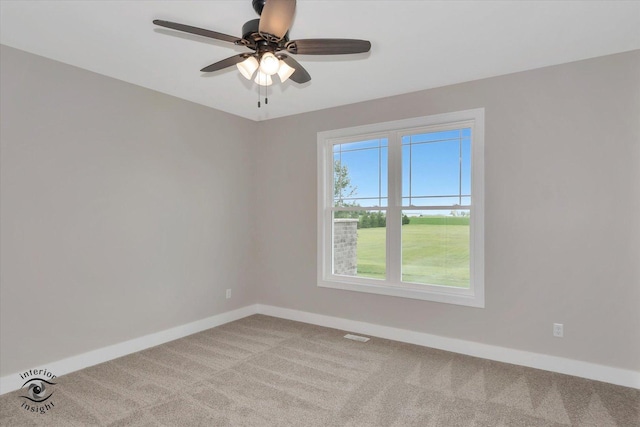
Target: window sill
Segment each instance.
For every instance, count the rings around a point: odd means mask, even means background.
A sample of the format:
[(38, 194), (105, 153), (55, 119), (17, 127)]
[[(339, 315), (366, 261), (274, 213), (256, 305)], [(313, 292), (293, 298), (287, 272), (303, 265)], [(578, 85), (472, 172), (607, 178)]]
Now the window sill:
[(361, 279), (356, 279), (357, 281), (349, 281), (342, 277), (336, 277), (336, 280), (318, 280), (318, 286), (320, 287), (345, 290), (405, 298), (422, 300), (466, 306), (480, 308), (484, 308), (484, 295), (474, 295), (472, 291), (453, 288), (431, 286), (425, 285), (423, 290), (421, 285), (378, 283), (374, 283)]

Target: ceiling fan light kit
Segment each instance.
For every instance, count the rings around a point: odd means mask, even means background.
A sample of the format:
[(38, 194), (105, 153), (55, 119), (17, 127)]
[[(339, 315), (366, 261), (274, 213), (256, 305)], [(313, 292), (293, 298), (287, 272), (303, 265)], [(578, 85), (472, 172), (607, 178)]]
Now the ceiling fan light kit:
[(163, 20), (153, 20), (154, 25), (228, 42), (251, 49), (254, 53), (243, 53), (217, 62), (201, 69), (202, 72), (213, 72), (235, 65), (243, 76), (249, 80), (257, 73), (254, 82), (261, 86), (269, 86), (274, 83), (271, 76), (278, 74), (281, 82), (291, 79), (295, 83), (302, 84), (311, 80), (309, 73), (293, 58), (286, 54), (321, 55), (335, 55), (365, 53), (371, 49), (371, 43), (365, 40), (349, 39), (306, 39), (290, 41), (288, 34), (295, 14), (296, 0), (252, 0), (253, 9), (262, 17), (246, 22), (242, 28), (242, 37), (240, 38), (214, 31)]
[(271, 76), (272, 75), (276, 74), (279, 68), (280, 64), (279, 60), (273, 53), (269, 52), (265, 52), (262, 56), (260, 62), (260, 69), (263, 73)]
[(277, 73), (280, 78), (281, 82), (285, 82), (296, 70), (293, 68), (289, 66), (282, 60), (280, 60), (280, 66), (277, 72)]
[(236, 64), (237, 67), (240, 72), (247, 80), (251, 80), (252, 76), (259, 67), (259, 64), (257, 60), (254, 56), (249, 56), (247, 59), (240, 63)]
[(266, 74), (261, 71), (259, 71), (254, 80), (258, 85), (263, 86), (269, 86), (273, 84), (273, 80), (272, 80), (271, 76)]

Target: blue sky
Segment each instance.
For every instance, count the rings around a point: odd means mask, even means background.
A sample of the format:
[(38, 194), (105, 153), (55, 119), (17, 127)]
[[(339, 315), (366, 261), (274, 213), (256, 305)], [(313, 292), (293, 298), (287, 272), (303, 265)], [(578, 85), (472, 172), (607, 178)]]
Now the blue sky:
[[(470, 194), (470, 164), (471, 158), (470, 129), (456, 130), (407, 135), (402, 138), (402, 185), (403, 205), (444, 205), (460, 203), (459, 194)], [(357, 201), (362, 206), (386, 206), (387, 182), (388, 141), (384, 139), (376, 139), (334, 146), (334, 158), (339, 160), (348, 167), (351, 184), (357, 187), (356, 197), (370, 197), (375, 199)], [(454, 196), (456, 197), (418, 198), (423, 196)], [(462, 204), (470, 203), (469, 198), (462, 197)]]

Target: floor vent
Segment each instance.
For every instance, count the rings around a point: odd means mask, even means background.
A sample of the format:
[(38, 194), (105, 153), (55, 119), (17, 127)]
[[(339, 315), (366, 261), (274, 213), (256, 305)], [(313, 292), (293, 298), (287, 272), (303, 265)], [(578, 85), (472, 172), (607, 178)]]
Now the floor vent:
[(362, 342), (366, 342), (370, 340), (370, 338), (349, 334), (348, 334), (344, 336), (344, 338), (356, 341)]

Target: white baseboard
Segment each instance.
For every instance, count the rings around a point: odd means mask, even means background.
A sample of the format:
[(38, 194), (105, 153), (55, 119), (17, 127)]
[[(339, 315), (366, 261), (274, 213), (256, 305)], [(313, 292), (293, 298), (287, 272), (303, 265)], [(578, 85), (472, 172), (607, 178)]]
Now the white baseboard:
[(266, 305), (257, 304), (258, 313), (281, 318), (377, 337), (449, 351), (462, 354), (564, 374), (640, 389), (640, 372), (548, 355), (519, 350), (445, 337), (346, 319)]
[[(46, 369), (58, 376), (66, 374), (101, 363), (155, 346), (171, 341), (252, 315), (257, 313), (257, 305), (252, 305), (220, 314), (204, 319), (116, 344), (57, 361), (45, 364), (34, 369)], [(0, 395), (19, 389), (25, 381), (20, 378), (20, 372), (0, 378)]]
[[(255, 304), (166, 330), (46, 364), (35, 369), (46, 369), (58, 376), (66, 374), (136, 352), (249, 316), (257, 313), (372, 336), (429, 347), (482, 358), (539, 369), (640, 389), (640, 372), (633, 371), (564, 358), (467, 341), (335, 317), (266, 305)], [(0, 395), (19, 389), (23, 382), (20, 377), (20, 372), (0, 378)]]

